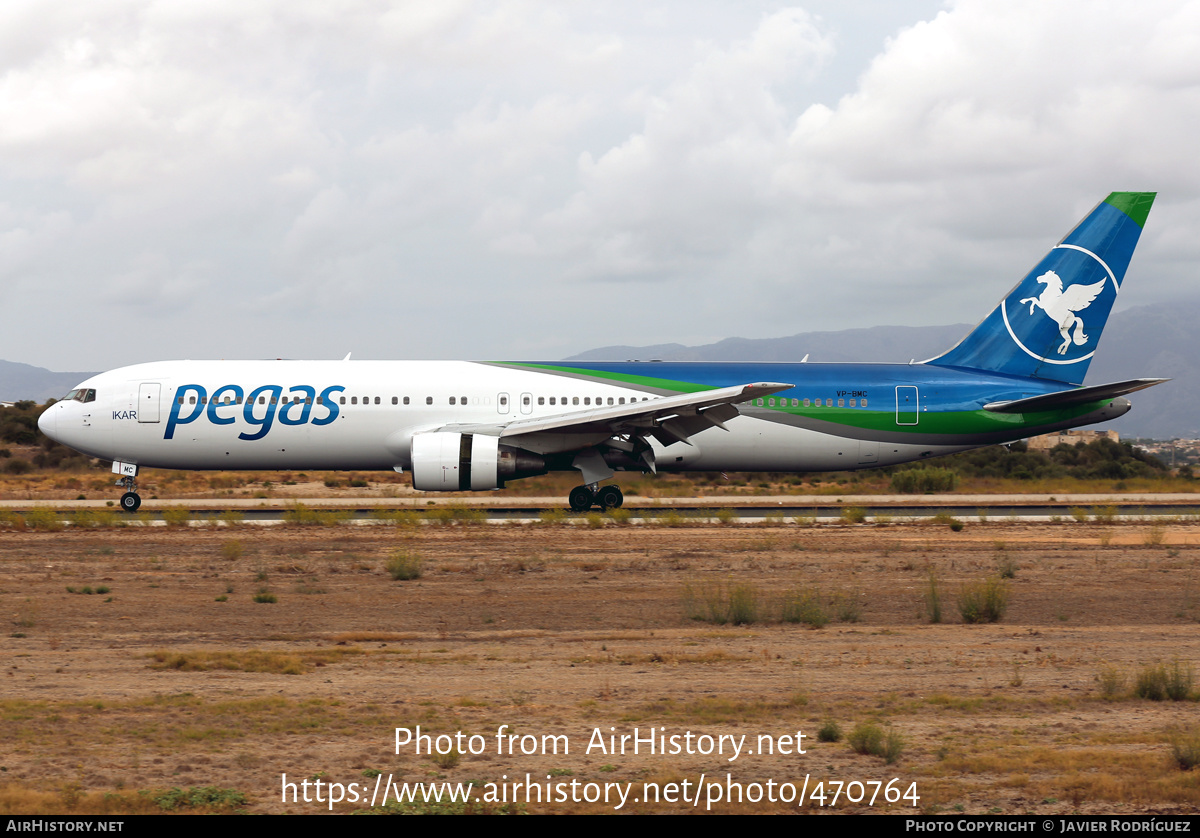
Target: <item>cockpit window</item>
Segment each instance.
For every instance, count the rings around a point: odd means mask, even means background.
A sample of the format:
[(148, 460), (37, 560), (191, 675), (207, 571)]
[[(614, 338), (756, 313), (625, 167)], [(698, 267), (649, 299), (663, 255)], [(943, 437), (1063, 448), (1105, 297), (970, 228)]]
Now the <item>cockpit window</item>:
[(63, 397), (62, 401), (70, 401), (72, 400), (87, 403), (96, 401), (96, 390), (91, 388), (80, 388), (71, 391)]

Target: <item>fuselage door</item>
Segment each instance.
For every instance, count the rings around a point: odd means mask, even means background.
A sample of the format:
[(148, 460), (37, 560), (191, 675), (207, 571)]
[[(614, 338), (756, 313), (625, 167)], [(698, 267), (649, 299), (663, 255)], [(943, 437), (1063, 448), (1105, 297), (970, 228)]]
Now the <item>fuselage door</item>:
[(499, 393), (497, 397), (497, 406), (499, 414), (508, 414), (510, 410), (509, 399), (509, 393)]
[(917, 386), (896, 386), (896, 425), (918, 425), (919, 417), (919, 395)]
[(522, 414), (531, 414), (533, 407), (533, 397), (529, 392), (521, 394), (520, 410)]
[(142, 382), (139, 387), (139, 395), (137, 409), (138, 423), (158, 423), (160, 419), (160, 398), (161, 384), (154, 382)]

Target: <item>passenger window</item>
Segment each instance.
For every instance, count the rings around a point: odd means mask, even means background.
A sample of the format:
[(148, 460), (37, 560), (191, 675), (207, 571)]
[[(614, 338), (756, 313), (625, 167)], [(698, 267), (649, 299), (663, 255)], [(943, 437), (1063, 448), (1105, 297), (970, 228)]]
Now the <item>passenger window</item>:
[(619, 404), (624, 405), (625, 403), (625, 397), (620, 397), (619, 400)]
[(381, 403), (380, 399), (381, 398), (377, 396), (375, 397), (374, 398), (374, 403), (377, 405)]
[(826, 406), (830, 407), (833, 406), (833, 400), (831, 399), (827, 399), (825, 400)]
[(184, 398), (179, 396), (177, 400), (179, 405), (183, 405), (184, 403)]
[(505, 407), (508, 403), (508, 397), (506, 396), (501, 396), (500, 399), (500, 405)]
[(578, 405), (579, 403), (579, 397), (573, 397), (572, 402), (573, 405)]
[(393, 396), (391, 400), (392, 405), (397, 405), (398, 403), (398, 397), (394, 396)]
[(769, 400), (768, 398), (768, 406), (770, 406), (774, 407), (776, 403), (775, 399), (774, 398), (770, 398)]
[(810, 407), (810, 400), (806, 398), (806, 399), (803, 400), (803, 406), (806, 407)]
[(866, 398), (861, 399), (861, 407), (865, 407), (864, 408), (868, 406), (868, 402)]
[(352, 398), (351, 396), (351, 404), (355, 406), (358, 402), (358, 398), (357, 396), (353, 396)]
[(538, 397), (538, 405), (541, 406), (545, 404), (545, 397)]
[(845, 400), (843, 399), (838, 399), (838, 407), (844, 407), (845, 405)]
[(591, 398), (589, 397), (584, 397), (584, 404), (586, 405), (590, 405), (591, 403)]
[(322, 405), (324, 404), (323, 400), (323, 396), (318, 396), (316, 399), (316, 404), (318, 405)]
[[(346, 397), (342, 396), (340, 397), (339, 398), (339, 403), (343, 405), (347, 404), (346, 403)], [(260, 396), (260, 403), (262, 403), (262, 399)]]
[(201, 405), (202, 404), (207, 404), (208, 402), (207, 396), (202, 396), (200, 400)]
[(855, 407), (857, 406), (856, 401), (856, 399), (852, 399), (848, 402), (850, 407)]
[(530, 401), (530, 396), (526, 395), (522, 397), (523, 405), (525, 406), (529, 406), (531, 402)]
[(432, 405), (433, 403), (433, 397), (429, 395), (426, 399), (426, 404), (428, 405)]
[(406, 396), (403, 399), (403, 404), (405, 405), (409, 405), (410, 403), (410, 397)]
[(449, 404), (453, 406), (454, 405), (456, 404), (456, 398), (452, 396), (450, 397), (449, 398)]

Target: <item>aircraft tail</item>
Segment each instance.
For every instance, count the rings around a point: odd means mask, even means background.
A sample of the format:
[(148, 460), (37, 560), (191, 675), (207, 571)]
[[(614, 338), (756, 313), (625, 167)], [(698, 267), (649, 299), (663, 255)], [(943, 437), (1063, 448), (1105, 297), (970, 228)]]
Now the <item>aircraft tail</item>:
[(1050, 380), (1073, 385), (1081, 385), (1120, 287), (1156, 193), (1114, 192), (1098, 205), (1016, 285), (998, 306), (954, 348), (926, 363)]

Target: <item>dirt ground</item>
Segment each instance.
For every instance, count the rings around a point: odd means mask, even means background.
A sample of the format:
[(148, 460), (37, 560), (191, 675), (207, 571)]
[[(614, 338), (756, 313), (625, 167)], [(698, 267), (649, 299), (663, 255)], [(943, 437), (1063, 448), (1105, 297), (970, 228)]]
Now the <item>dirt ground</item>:
[[(630, 811), (812, 812), (820, 782), (826, 811), (1061, 813), (1195, 812), (1200, 806), (1200, 770), (1182, 771), (1172, 759), (1172, 742), (1200, 731), (1200, 702), (1134, 698), (1135, 679), (1159, 662), (1186, 676), (1200, 655), (1200, 525), (969, 523), (961, 533), (934, 524), (590, 527), (572, 524), (162, 528), (0, 532), (0, 606), (9, 626), (0, 645), (0, 812), (132, 811), (158, 789), (212, 787), (242, 792), (246, 812), (324, 812), (331, 782), (344, 797), (334, 812), (365, 810), (389, 783), (472, 782), (485, 810), (512, 801), (527, 812)], [(1007, 609), (999, 623), (964, 625), (957, 604), (963, 586), (1009, 572)], [(894, 761), (854, 751), (846, 738), (857, 726), (877, 722), (900, 750)], [(431, 736), (463, 734), (461, 753), (419, 754), (395, 730), (417, 728)], [(829, 620), (822, 628), (780, 621), (786, 605), (817, 602)], [(756, 621), (744, 626), (712, 622), (709, 607), (733, 596)], [(395, 559), (421, 560), (420, 578), (396, 582), (385, 567)], [(903, 800), (854, 800), (894, 780)], [(931, 577), (940, 595), (943, 623), (929, 622)], [(818, 730), (834, 721), (841, 741), (818, 742)], [(634, 732), (657, 743), (633, 750)]]

